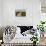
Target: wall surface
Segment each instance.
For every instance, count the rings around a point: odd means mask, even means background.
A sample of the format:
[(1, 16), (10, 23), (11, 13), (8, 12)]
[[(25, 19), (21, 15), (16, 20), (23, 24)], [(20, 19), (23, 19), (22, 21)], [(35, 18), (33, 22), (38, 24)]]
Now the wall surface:
[(0, 1), (0, 24), (1, 22), (1, 0)]
[[(2, 0), (3, 3), (2, 3), (2, 6), (1, 7), (2, 7), (2, 10), (0, 11), (0, 15), (2, 15), (1, 17), (2, 17), (0, 21), (1, 22), (2, 19), (2, 23), (1, 24), (2, 24), (2, 26), (6, 26), (6, 25), (33, 25), (33, 26), (36, 26), (38, 23), (40, 19), (40, 0)], [(26, 17), (17, 17), (15, 15), (16, 10), (22, 9), (22, 10), (25, 9), (26, 12)], [(1, 14), (1, 11), (2, 11), (2, 14)], [(1, 8), (0, 8), (1, 9)]]

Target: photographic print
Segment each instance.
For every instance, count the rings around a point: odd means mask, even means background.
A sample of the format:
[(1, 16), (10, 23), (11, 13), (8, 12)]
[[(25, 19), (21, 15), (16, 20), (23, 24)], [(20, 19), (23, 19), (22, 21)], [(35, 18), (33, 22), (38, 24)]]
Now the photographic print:
[(26, 16), (26, 11), (22, 10), (17, 10), (15, 13), (16, 16), (18, 17), (22, 17)]

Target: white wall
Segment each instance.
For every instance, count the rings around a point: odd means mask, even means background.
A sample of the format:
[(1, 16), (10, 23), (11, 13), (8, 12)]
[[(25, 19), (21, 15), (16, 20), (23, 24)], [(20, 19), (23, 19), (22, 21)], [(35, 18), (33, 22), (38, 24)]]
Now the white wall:
[[(2, 13), (3, 18), (2, 22), (4, 22), (2, 24), (3, 26), (8, 25), (32, 25), (36, 26), (40, 19), (40, 1), (38, 0), (2, 0), (3, 2), (3, 9), (2, 7), (3, 11), (2, 9), (3, 15)], [(19, 9), (25, 9), (26, 11), (26, 17), (16, 17), (15, 15), (15, 11)]]
[(0, 25), (1, 27), (2, 19), (2, 15), (1, 17), (2, 13), (2, 4), (1, 6), (2, 2), (1, 0), (0, 1)]

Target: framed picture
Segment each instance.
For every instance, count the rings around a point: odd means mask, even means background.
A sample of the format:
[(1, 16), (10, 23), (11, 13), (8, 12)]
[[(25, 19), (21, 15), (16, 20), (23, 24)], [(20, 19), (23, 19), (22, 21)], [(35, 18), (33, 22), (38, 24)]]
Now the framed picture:
[(26, 11), (24, 10), (16, 10), (15, 15), (18, 17), (25, 17), (26, 15)]

